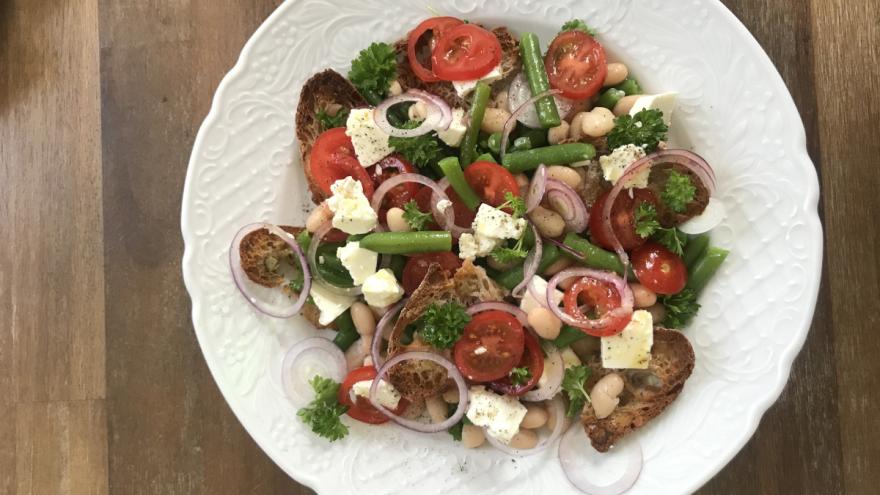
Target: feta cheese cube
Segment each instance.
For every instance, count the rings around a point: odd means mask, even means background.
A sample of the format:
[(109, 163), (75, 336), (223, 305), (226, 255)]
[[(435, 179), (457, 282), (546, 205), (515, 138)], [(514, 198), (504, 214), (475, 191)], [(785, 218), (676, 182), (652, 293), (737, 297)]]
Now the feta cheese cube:
[(463, 98), (472, 93), (480, 81), (490, 84), (502, 78), (501, 65), (499, 62), (499, 65), (494, 68), (484, 76), (476, 80), (460, 81), (452, 81), (453, 87), (458, 95)]
[(378, 217), (363, 192), (362, 186), (360, 182), (351, 177), (346, 177), (335, 182), (331, 186), (332, 195), (327, 201), (327, 205), (334, 214), (332, 221), (332, 226), (350, 234), (361, 234), (369, 232), (377, 225)]
[(621, 333), (614, 336), (601, 338), (601, 352), (602, 364), (603, 368), (624, 369), (647, 369), (651, 358), (650, 350), (653, 344), (653, 323), (651, 313), (644, 310), (638, 310), (633, 313), (631, 320)]
[(505, 395), (499, 395), (487, 390), (482, 386), (472, 386), (470, 390), (470, 400), (466, 414), (467, 418), (475, 425), (486, 428), (486, 433), (506, 444), (519, 432), (519, 426), (527, 411), (526, 407), (513, 397)]
[(395, 303), (401, 299), (404, 293), (403, 289), (397, 281), (392, 271), (388, 267), (378, 271), (374, 274), (366, 278), (362, 286), (362, 290), (366, 301), (370, 306), (379, 307), (385, 307)]
[(366, 249), (360, 248), (359, 242), (348, 242), (345, 246), (337, 248), (337, 256), (343, 265), (348, 270), (355, 285), (362, 285), (367, 278), (376, 272), (376, 267), (378, 259), (378, 253)]
[(447, 130), (437, 131), (438, 136), (443, 142), (452, 147), (459, 147), (466, 131), (467, 127), (465, 120), (465, 113), (463, 109), (459, 108), (455, 108), (452, 112), (452, 122)]
[[(387, 408), (392, 410), (397, 408), (401, 399), (399, 391), (391, 384), (384, 380), (380, 380), (377, 390), (376, 398), (380, 404)], [(355, 383), (352, 387), (352, 391), (356, 395), (365, 398), (369, 401), (369, 393), (374, 380), (363, 380)]]
[(678, 93), (674, 92), (661, 93), (663, 94), (641, 96), (635, 100), (629, 115), (634, 115), (640, 111), (646, 109), (655, 109), (660, 110), (663, 114), (664, 123), (668, 126), (671, 124), (671, 118), (677, 103)]
[[(524, 294), (520, 302), (520, 308), (527, 313), (538, 307), (546, 306), (546, 302), (539, 303), (532, 294), (544, 295), (547, 291), (548, 282), (538, 275), (534, 275), (530, 281)], [(562, 302), (563, 296), (563, 292), (556, 289), (552, 295), (553, 303), (558, 306)]]
[(469, 233), (463, 233), (459, 239), (459, 255), (461, 259), (472, 259), (476, 257), (483, 257), (487, 256), (495, 249), (499, 246), (502, 241), (501, 239), (482, 237), (478, 237)]
[[(616, 184), (628, 166), (647, 155), (644, 148), (632, 144), (628, 144), (617, 148), (609, 155), (600, 157), (599, 162), (604, 174), (604, 178), (613, 184)], [(650, 173), (650, 168), (646, 168), (629, 179), (625, 187), (630, 188), (643, 188), (647, 187)]]
[(514, 219), (513, 216), (499, 209), (493, 207), (484, 203), (479, 206), (478, 211), (472, 224), (475, 236), (499, 239), (519, 239), (523, 234), (527, 225), (526, 219)]
[(350, 307), (355, 302), (356, 298), (337, 294), (329, 290), (326, 286), (319, 282), (313, 282), (310, 293), (313, 301), (320, 311), (319, 322), (322, 325), (328, 325)]
[(350, 137), (358, 160), (363, 167), (370, 167), (394, 151), (389, 144), (389, 135), (380, 129), (375, 122), (372, 108), (351, 109), (346, 122), (346, 135)]

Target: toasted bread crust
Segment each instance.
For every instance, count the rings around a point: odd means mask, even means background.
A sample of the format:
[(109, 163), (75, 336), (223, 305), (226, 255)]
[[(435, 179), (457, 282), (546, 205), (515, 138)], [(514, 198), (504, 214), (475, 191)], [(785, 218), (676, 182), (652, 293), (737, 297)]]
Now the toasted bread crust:
[(677, 213), (668, 208), (663, 201), (658, 201), (658, 219), (663, 227), (670, 228), (681, 224), (692, 218), (701, 214), (705, 209), (708, 203), (710, 195), (703, 183), (694, 173), (682, 166), (677, 165), (655, 167), (651, 174), (651, 180), (648, 187), (655, 195), (659, 199), (664, 191), (668, 178), (672, 171), (688, 176), (696, 188), (695, 198), (687, 206), (684, 212)]
[[(616, 371), (624, 377), (626, 388), (621, 397), (621, 403), (609, 417), (597, 419), (591, 405), (586, 407), (581, 417), (582, 424), (594, 448), (600, 452), (607, 452), (618, 439), (643, 425), (660, 414), (677, 398), (683, 387), (684, 383), (693, 371), (695, 358), (693, 350), (688, 340), (681, 332), (657, 327), (654, 332), (654, 345), (652, 349), (652, 358), (648, 370), (629, 370), (617, 371), (601, 368), (601, 360), (595, 359), (588, 364), (594, 371), (588, 384), (588, 390), (601, 378), (609, 373)], [(639, 382), (646, 376), (654, 380), (659, 379), (659, 386), (653, 387), (641, 386)]]

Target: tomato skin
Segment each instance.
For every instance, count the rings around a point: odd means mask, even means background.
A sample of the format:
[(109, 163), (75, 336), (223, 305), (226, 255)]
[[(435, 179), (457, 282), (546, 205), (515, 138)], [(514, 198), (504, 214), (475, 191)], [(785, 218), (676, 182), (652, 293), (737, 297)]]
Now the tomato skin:
[[(475, 218), (475, 212), (470, 210), (450, 185), (445, 191), (446, 195), (453, 204), (453, 209), (455, 217), (455, 224), (461, 227), (469, 227)], [(426, 186), (421, 188), (414, 198), (421, 212), (431, 212), (433, 192), (431, 188)], [(428, 228), (434, 229), (440, 228), (432, 221), (428, 224)]]
[[(498, 206), (506, 202), (505, 195), (508, 191), (516, 197), (520, 197), (520, 189), (513, 174), (502, 166), (488, 161), (478, 161), (468, 166), (464, 171), (464, 175), (467, 182), (484, 203), (494, 206)], [(465, 225), (457, 221), (457, 225)]]
[(434, 75), (442, 80), (453, 81), (473, 80), (484, 76), (500, 63), (502, 50), (500, 43), (493, 33), (473, 24), (460, 24), (452, 27), (443, 32), (432, 52), (432, 66)]
[(432, 70), (422, 65), (418, 58), (419, 41), (426, 32), (431, 31), (434, 38), (429, 43), (435, 46), (441, 35), (447, 30), (464, 22), (454, 17), (434, 17), (425, 20), (409, 33), (408, 38), (407, 55), (410, 66), (417, 77), (425, 82), (437, 82), (442, 80), (436, 76)]
[[(614, 232), (624, 250), (629, 251), (645, 243), (647, 239), (637, 234), (635, 228), (635, 212), (641, 203), (648, 202), (656, 207), (658, 202), (655, 195), (649, 189), (634, 189), (632, 199), (626, 191), (622, 191), (617, 197), (611, 212), (611, 221)], [(607, 235), (603, 227), (602, 214), (609, 193), (605, 192), (592, 205), (588, 227), (592, 241), (601, 247), (610, 250), (614, 249), (612, 241)]]
[(529, 369), (531, 376), (527, 382), (523, 384), (514, 384), (508, 375), (503, 378), (489, 383), (489, 387), (496, 391), (501, 393), (515, 396), (519, 396), (523, 395), (534, 388), (540, 379), (544, 369), (544, 360), (543, 353), (537, 338), (529, 332), (524, 332), (525, 351), (521, 360), (517, 366)]
[(566, 313), (573, 318), (587, 320), (588, 316), (580, 309), (584, 304), (597, 314), (595, 319), (606, 317), (610, 318), (606, 325), (600, 328), (589, 328), (581, 327), (582, 331), (590, 335), (599, 337), (617, 335), (629, 322), (631, 316), (617, 317), (611, 317), (606, 315), (612, 310), (621, 306), (621, 296), (617, 289), (610, 283), (590, 277), (582, 277), (573, 284), (565, 293), (563, 297), (563, 306)]
[(420, 254), (409, 257), (404, 268), (402, 278), (402, 284), (406, 294), (409, 295), (416, 290), (424, 278), (431, 264), (437, 263), (447, 276), (451, 276), (462, 266), (462, 261), (455, 255), (449, 252), (440, 252), (438, 253), (430, 253)]
[[(389, 421), (389, 418), (371, 404), (368, 399), (358, 396), (356, 402), (351, 400), (351, 390), (355, 383), (366, 380), (372, 380), (376, 378), (377, 374), (377, 370), (372, 366), (365, 366), (352, 370), (346, 377), (339, 389), (337, 396), (338, 401), (349, 408), (346, 414), (351, 417), (359, 421), (370, 424), (381, 424)], [(408, 406), (406, 399), (401, 398), (398, 408), (392, 411), (398, 415), (405, 411)]]
[[(403, 157), (397, 154), (392, 154), (382, 160), (375, 166), (370, 168), (370, 175), (374, 182), (376, 189), (384, 182), (401, 173), (415, 173), (416, 171), (413, 165)], [(417, 183), (411, 182), (406, 182), (393, 188), (386, 193), (381, 206), (379, 214), (380, 221), (384, 222), (387, 210), (393, 207), (404, 208), (407, 202), (413, 199), (418, 192), (420, 187)]]
[(467, 379), (476, 382), (488, 382), (504, 378), (521, 359), (524, 352), (524, 329), (517, 319), (508, 313), (502, 311), (490, 310), (476, 314), (464, 329), (462, 337), (457, 341), (453, 349), (454, 360), (458, 368)]
[(684, 289), (687, 281), (687, 269), (681, 257), (670, 251), (663, 246), (655, 243), (647, 243), (634, 251), (632, 257), (633, 271), (641, 284), (658, 294), (670, 295), (675, 294)]
[(551, 87), (562, 90), (564, 97), (577, 100), (590, 98), (599, 92), (603, 85), (607, 74), (607, 65), (605, 51), (601, 44), (588, 34), (578, 30), (571, 30), (559, 34), (549, 46), (545, 60), (545, 66)]
[(328, 196), (333, 195), (330, 187), (335, 181), (351, 176), (362, 184), (364, 194), (369, 200), (372, 196), (374, 191), (373, 183), (368, 173), (357, 160), (351, 140), (345, 133), (346, 128), (333, 128), (322, 133), (316, 140), (311, 151), (308, 163), (310, 175), (315, 181), (321, 190)]

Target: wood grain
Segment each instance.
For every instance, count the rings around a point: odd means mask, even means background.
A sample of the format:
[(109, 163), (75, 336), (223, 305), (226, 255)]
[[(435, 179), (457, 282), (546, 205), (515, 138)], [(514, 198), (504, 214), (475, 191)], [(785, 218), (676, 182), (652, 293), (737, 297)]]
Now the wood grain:
[[(180, 277), (181, 240), (179, 234), (180, 195), (191, 145), (220, 79), (232, 67), (246, 39), (282, 0), (0, 0), (0, 398), (0, 494), (108, 493), (312, 493), (290, 479), (264, 455), (232, 415), (204, 364), (191, 326), (189, 300)], [(817, 308), (810, 335), (779, 401), (765, 415), (754, 437), (723, 471), (699, 491), (705, 494), (756, 493), (838, 494), (875, 493), (880, 477), (873, 468), (880, 462), (878, 409), (880, 261), (876, 215), (880, 208), (880, 140), (877, 136), (880, 96), (880, 0), (724, 0), (769, 53), (790, 89), (804, 121), (810, 154), (820, 171), (827, 254)]]

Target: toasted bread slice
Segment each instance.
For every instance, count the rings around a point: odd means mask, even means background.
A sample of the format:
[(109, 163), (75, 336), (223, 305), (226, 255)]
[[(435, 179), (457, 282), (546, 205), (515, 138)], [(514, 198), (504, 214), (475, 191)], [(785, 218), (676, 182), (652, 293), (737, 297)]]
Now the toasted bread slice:
[(694, 198), (687, 206), (684, 212), (677, 213), (666, 206), (665, 201), (659, 201), (657, 209), (658, 219), (662, 226), (668, 228), (679, 225), (696, 216), (700, 215), (705, 209), (708, 203), (710, 195), (708, 191), (701, 181), (694, 173), (679, 165), (654, 167), (652, 171), (648, 189), (652, 191), (657, 198), (661, 198), (671, 172), (675, 171), (689, 177), (696, 190)]
[(587, 405), (581, 417), (582, 424), (594, 448), (600, 452), (607, 452), (618, 439), (643, 425), (660, 414), (680, 393), (686, 380), (692, 373), (695, 358), (693, 350), (688, 340), (681, 332), (657, 327), (654, 332), (654, 344), (652, 348), (652, 357), (648, 370), (628, 370), (618, 371), (601, 368), (601, 360), (595, 359), (587, 364), (595, 371), (588, 384), (588, 390), (602, 377), (613, 371), (619, 373), (625, 380), (625, 389), (621, 396), (621, 402), (611, 415), (602, 419), (597, 419), (591, 406)]
[(328, 196), (319, 188), (314, 180), (310, 169), (309, 158), (313, 144), (317, 138), (324, 130), (320, 122), (317, 118), (317, 113), (328, 108), (331, 104), (338, 104), (347, 109), (367, 106), (367, 102), (344, 76), (330, 68), (316, 74), (309, 79), (302, 88), (295, 121), (297, 138), (300, 144), (301, 161), (313, 200), (317, 205)]

